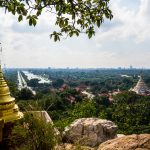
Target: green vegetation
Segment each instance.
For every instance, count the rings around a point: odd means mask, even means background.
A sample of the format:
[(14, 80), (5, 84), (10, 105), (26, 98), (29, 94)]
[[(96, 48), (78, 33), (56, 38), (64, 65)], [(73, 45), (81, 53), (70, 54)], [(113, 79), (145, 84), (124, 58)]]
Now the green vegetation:
[(21, 91), (19, 92), (18, 93), (17, 97), (18, 95), (18, 99), (27, 100), (35, 98), (34, 97), (34, 96), (31, 90), (27, 89), (28, 88), (25, 88), (21, 89)]
[[(52, 86), (48, 85), (38, 85), (38, 87), (34, 88), (36, 90), (40, 92), (43, 90), (54, 88), (54, 89), (58, 89), (62, 86), (61, 85), (65, 84), (72, 88), (74, 88), (82, 86), (89, 87), (88, 91), (93, 93), (93, 94), (97, 95), (101, 93), (106, 93), (110, 91), (121, 89), (119, 90), (124, 91), (128, 90), (136, 84), (138, 80), (138, 76), (141, 72), (141, 70), (130, 70), (108, 69), (60, 69), (31, 69), (32, 73), (37, 75), (46, 74), (52, 82)], [(148, 70), (144, 70), (144, 78), (148, 86), (150, 86), (150, 79), (149, 81), (150, 75), (150, 71)], [(120, 75), (127, 75), (130, 77), (123, 77)]]
[[(141, 133), (150, 133), (150, 97), (148, 96), (138, 96), (135, 94), (130, 92), (126, 92), (126, 93), (119, 94), (114, 97), (114, 103), (110, 103), (107, 97), (96, 97), (92, 100), (84, 99), (83, 100), (72, 105), (68, 103), (63, 102), (63, 100), (60, 96), (56, 95), (51, 95), (45, 96), (41, 99), (37, 101), (34, 101), (36, 100), (26, 102), (24, 101), (20, 101), (19, 104), (20, 108), (27, 109), (31, 110), (35, 108), (37, 109), (37, 105), (40, 109), (47, 108), (49, 108), (47, 110), (52, 119), (57, 127), (61, 130), (63, 130), (65, 126), (69, 125), (70, 123), (76, 119), (80, 118), (89, 117), (97, 117), (110, 120), (114, 122), (118, 125), (119, 131), (118, 129), (118, 133), (128, 134)], [(29, 107), (29, 106), (29, 105), (33, 107)]]
[(56, 25), (61, 29), (56, 32), (55, 30), (50, 36), (50, 37), (54, 37), (54, 41), (60, 40), (60, 38), (64, 35), (72, 37), (73, 35), (79, 36), (80, 33), (84, 33), (88, 35), (89, 39), (90, 38), (95, 34), (95, 29), (96, 27), (100, 27), (101, 25), (104, 21), (104, 19), (112, 19), (112, 13), (108, 5), (110, 0), (83, 0), (85, 1), (80, 0), (74, 1), (76, 0), (66, 0), (68, 1), (63, 0), (57, 1), (59, 0), (32, 0), (32, 2), (29, 0), (23, 1), (25, 0), (13, 0), (9, 1), (1, 0), (0, 3), (0, 8), (4, 8), (6, 12), (10, 12), (14, 15), (18, 15), (18, 20), (19, 22), (25, 19), (28, 21), (30, 26), (35, 26), (37, 23), (39, 17), (46, 11), (50, 14), (54, 16), (55, 16), (56, 20), (55, 25)]
[(45, 123), (45, 119), (44, 121), (41, 117), (31, 115), (30, 113), (26, 113), (23, 119), (18, 122), (17, 122), (12, 131), (12, 133), (9, 138), (9, 144), (7, 142), (7, 146), (9, 145), (9, 149), (22, 150), (48, 150), (53, 149), (56, 144), (58, 141), (56, 133), (51, 123)]
[[(139, 96), (134, 93), (126, 92), (127, 93), (119, 94), (113, 98), (115, 99), (112, 109), (112, 113), (111, 117), (108, 117), (108, 119), (113, 120), (118, 126), (119, 130), (118, 132), (126, 134), (141, 133), (150, 133), (150, 96)], [(106, 114), (107, 116), (107, 113)]]
[[(114, 122), (118, 125), (118, 133), (128, 134), (143, 133), (150, 133), (150, 96), (143, 96), (137, 95), (132, 92), (127, 92), (130, 88), (134, 86), (137, 81), (140, 70), (103, 70), (57, 70), (45, 69), (39, 70), (34, 69), (32, 72), (39, 75), (44, 74), (48, 75), (50, 79), (55, 82), (51, 85), (48, 85), (42, 88), (38, 84), (37, 90), (37, 95), (33, 97), (32, 96), (25, 99), (27, 92), (17, 91), (16, 84), (10, 78), (14, 79), (15, 73), (7, 72), (6, 77), (9, 85), (15, 85), (10, 87), (12, 92), (14, 91), (13, 95), (16, 97), (20, 108), (22, 111), (33, 110), (46, 110), (51, 117), (56, 127), (58, 127), (61, 131), (74, 120), (83, 117), (97, 117), (110, 120)], [(119, 87), (123, 92), (113, 97), (114, 101), (110, 102), (106, 94), (100, 95), (101, 94), (110, 91), (117, 90)], [(89, 99), (78, 90), (77, 87), (83, 88), (86, 87), (88, 92), (92, 92), (95, 96), (93, 99)], [(147, 84), (150, 85), (150, 74), (148, 69), (144, 73)], [(131, 77), (121, 77), (122, 74), (126, 74)], [(22, 93), (22, 97), (18, 96)], [(63, 85), (63, 88), (60, 87)]]

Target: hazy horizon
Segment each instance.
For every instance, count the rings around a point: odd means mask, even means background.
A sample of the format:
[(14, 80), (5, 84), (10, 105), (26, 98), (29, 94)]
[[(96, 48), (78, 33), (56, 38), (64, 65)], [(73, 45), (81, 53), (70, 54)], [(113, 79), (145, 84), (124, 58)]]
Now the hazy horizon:
[(132, 67), (134, 68), (126, 67), (92, 67), (94, 68), (90, 67), (85, 68), (83, 67), (8, 67), (3, 65), (2, 68), (5, 69), (66, 69), (70, 70), (68, 69), (82, 70), (82, 69), (85, 70), (83, 69), (87, 70), (85, 69), (93, 70), (97, 69), (98, 70), (104, 70), (102, 69), (107, 70), (108, 69), (109, 70), (113, 69), (118, 70), (125, 70), (123, 69), (128, 70), (135, 70), (133, 69), (140, 70), (150, 70), (150, 68), (146, 67), (148, 68), (144, 67), (146, 68), (141, 67), (143, 68), (137, 67)]

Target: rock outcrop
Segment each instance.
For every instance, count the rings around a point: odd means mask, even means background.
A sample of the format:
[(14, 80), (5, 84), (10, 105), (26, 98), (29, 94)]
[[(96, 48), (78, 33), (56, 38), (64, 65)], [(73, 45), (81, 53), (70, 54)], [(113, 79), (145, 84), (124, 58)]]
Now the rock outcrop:
[(55, 147), (55, 149), (53, 150), (94, 150), (96, 149), (84, 146), (74, 145), (66, 143)]
[(53, 122), (48, 113), (46, 112), (48, 111), (28, 111), (28, 113), (33, 115), (33, 116), (42, 118), (46, 123), (50, 123), (49, 122), (53, 124)]
[(150, 150), (150, 134), (142, 134), (138, 135), (134, 134), (135, 135), (130, 135), (114, 139), (113, 140), (109, 140), (103, 143), (99, 146), (98, 150)]
[(76, 120), (70, 125), (71, 126), (66, 127), (64, 132), (63, 134), (63, 138), (66, 142), (78, 144), (87, 146), (94, 147), (97, 145), (110, 139), (112, 139), (116, 137), (117, 127), (113, 122), (106, 120), (95, 118), (81, 118)]

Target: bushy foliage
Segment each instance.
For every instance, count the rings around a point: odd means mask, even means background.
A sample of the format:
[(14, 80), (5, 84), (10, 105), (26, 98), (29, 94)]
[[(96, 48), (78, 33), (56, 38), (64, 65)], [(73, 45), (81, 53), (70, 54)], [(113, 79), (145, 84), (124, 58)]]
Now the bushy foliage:
[(148, 96), (140, 96), (134, 93), (130, 92), (126, 92), (126, 93), (119, 94), (114, 97), (114, 104), (110, 107), (112, 108), (107, 109), (101, 113), (100, 112), (100, 116), (103, 116), (103, 118), (106, 118), (115, 122), (118, 126), (118, 132), (120, 133), (127, 134), (131, 134), (138, 133), (136, 134), (143, 133), (150, 133), (150, 97)]
[(22, 90), (18, 92), (17, 98), (20, 99), (25, 100), (29, 100), (34, 98), (34, 96), (31, 90), (27, 88), (22, 88), (24, 89), (20, 89)]
[(76, 119), (79, 118), (93, 117), (96, 116), (96, 108), (94, 103), (92, 103), (94, 102), (87, 99), (83, 100), (85, 101), (75, 104), (74, 108), (71, 112), (71, 116)]
[(57, 142), (56, 133), (52, 124), (50, 123), (46, 123), (44, 119), (43, 121), (43, 118), (36, 116), (31, 115), (30, 113), (26, 113), (23, 119), (15, 125), (12, 131), (12, 133), (10, 137), (10, 141), (9, 144), (11, 148), (12, 146), (14, 150), (49, 150), (53, 149)]
[(64, 99), (59, 95), (56, 94), (52, 95), (46, 95), (39, 100), (35, 101), (36, 100), (26, 102), (24, 101), (20, 101), (19, 104), (20, 108), (22, 109), (26, 108), (26, 110), (44, 109), (47, 110), (57, 127), (58, 127), (62, 130), (73, 121), (76, 119), (80, 118), (89, 117), (97, 117), (110, 120), (114, 122), (118, 125), (118, 133), (128, 134), (141, 133), (150, 133), (150, 97), (148, 96), (140, 96), (132, 92), (125, 92), (114, 96), (114, 100), (111, 104), (107, 97), (96, 97), (92, 100), (84, 99), (72, 105), (68, 105)]
[(64, 84), (64, 80), (62, 79), (57, 79), (56, 81), (52, 82), (53, 87), (58, 88), (59, 88)]
[(28, 84), (27, 82), (28, 86), (33, 87), (38, 87), (39, 85), (39, 80), (37, 79), (30, 79), (32, 80), (28, 80)]

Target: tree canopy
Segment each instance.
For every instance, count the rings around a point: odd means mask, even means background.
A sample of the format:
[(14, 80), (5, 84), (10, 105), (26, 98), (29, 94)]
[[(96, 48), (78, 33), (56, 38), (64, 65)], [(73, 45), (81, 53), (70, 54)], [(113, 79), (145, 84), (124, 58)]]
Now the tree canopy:
[(5, 13), (10, 12), (14, 15), (18, 15), (18, 20), (19, 22), (25, 19), (27, 20), (30, 26), (36, 26), (39, 17), (45, 10), (53, 15), (55, 15), (56, 19), (55, 25), (59, 26), (59, 30), (57, 31), (53, 31), (50, 35), (51, 38), (54, 38), (54, 42), (60, 40), (60, 37), (67, 36), (71, 36), (69, 37), (75, 36), (73, 35), (79, 36), (80, 33), (84, 33), (88, 35), (89, 39), (90, 38), (94, 35), (95, 35), (95, 29), (96, 27), (100, 27), (101, 25), (104, 21), (104, 19), (109, 19), (111, 20), (113, 16), (111, 11), (109, 7), (109, 1), (111, 0), (0, 0), (0, 7), (5, 9)]

